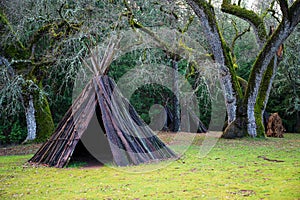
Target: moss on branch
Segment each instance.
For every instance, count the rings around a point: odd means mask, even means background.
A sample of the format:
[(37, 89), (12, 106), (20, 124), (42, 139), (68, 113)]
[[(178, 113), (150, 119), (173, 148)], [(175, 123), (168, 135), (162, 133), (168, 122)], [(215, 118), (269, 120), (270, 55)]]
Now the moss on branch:
[(243, 93), (246, 91), (248, 83), (246, 80), (239, 76), (237, 76), (237, 78), (241, 87), (243, 91)]
[[(16, 33), (13, 29), (13, 28), (10, 23), (6, 16), (6, 15), (2, 10), (1, 8), (0, 11), (0, 24), (4, 26), (5, 28), (5, 26), (8, 27), (9, 30), (12, 34), (16, 36)], [(21, 48), (23, 50), (25, 50), (25, 47), (24, 46), (18, 37), (16, 37), (17, 39), (17, 43), (20, 49)]]
[(83, 23), (70, 23), (65, 20), (62, 20), (60, 21), (47, 24), (46, 24), (37, 30), (33, 35), (29, 43), (29, 49), (32, 49), (33, 45), (34, 45), (44, 36), (48, 34), (53, 38), (56, 39), (58, 39), (67, 35), (73, 30), (78, 31)]
[(229, 0), (223, 0), (222, 7), (221, 5), (221, 10), (226, 13), (231, 14), (247, 21), (255, 28), (257, 35), (260, 41), (265, 41), (267, 37), (267, 33), (266, 28), (264, 24), (263, 18), (262, 18), (256, 13), (254, 11), (248, 10), (237, 5), (232, 5)]
[(26, 49), (23, 44), (17, 36), (17, 35), (8, 19), (7, 18), (5, 13), (0, 9), (0, 27), (7, 28), (7, 29), (11, 34), (15, 36), (16, 40), (16, 42), (12, 44), (7, 44), (3, 45), (3, 46), (5, 53), (4, 57), (5, 56), (9, 58), (22, 59), (29, 55)]

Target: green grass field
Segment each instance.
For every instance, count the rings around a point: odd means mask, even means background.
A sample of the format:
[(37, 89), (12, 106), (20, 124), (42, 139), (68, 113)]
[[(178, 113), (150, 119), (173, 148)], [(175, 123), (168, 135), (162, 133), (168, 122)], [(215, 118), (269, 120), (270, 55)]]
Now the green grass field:
[(199, 145), (204, 136), (197, 136), (194, 143), (179, 160), (174, 161), (127, 167), (116, 167), (106, 166), (94, 168), (82, 168), (74, 166), (70, 168), (61, 169), (42, 167), (34, 167), (23, 164), (33, 155), (5, 156), (0, 156), (0, 199), (128, 199), (300, 199), (300, 167), (299, 163), (300, 153), (300, 134), (285, 134), (285, 138), (252, 139), (248, 138), (237, 140), (228, 140), (220, 139), (215, 146), (205, 158), (199, 158)]

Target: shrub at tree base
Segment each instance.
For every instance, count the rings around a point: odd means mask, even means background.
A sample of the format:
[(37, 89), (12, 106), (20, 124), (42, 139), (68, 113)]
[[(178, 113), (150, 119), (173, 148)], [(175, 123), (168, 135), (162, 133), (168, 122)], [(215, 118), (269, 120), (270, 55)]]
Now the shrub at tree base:
[(267, 129), (267, 133), (266, 133), (268, 137), (276, 137), (283, 138), (283, 135), (285, 131), (285, 129), (282, 124), (282, 121), (278, 113), (272, 113), (268, 120)]

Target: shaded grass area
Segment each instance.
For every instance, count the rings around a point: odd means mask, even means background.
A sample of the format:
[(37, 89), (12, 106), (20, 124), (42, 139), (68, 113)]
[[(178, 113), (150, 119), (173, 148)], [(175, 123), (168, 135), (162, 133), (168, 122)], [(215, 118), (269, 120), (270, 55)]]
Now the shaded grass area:
[(248, 138), (237, 140), (228, 140), (220, 139), (215, 146), (206, 157), (199, 158), (199, 148), (204, 136), (197, 136), (191, 146), (179, 160), (129, 167), (118, 167), (106, 166), (95, 168), (84, 168), (76, 167), (61, 169), (41, 167), (35, 168), (23, 164), (33, 155), (5, 156), (0, 156), (0, 199), (10, 199), (14, 198), (25, 199), (243, 199), (300, 199), (300, 165), (299, 161), (300, 155), (300, 134), (285, 134), (285, 138), (252, 139)]
[(20, 145), (14, 146), (15, 145), (1, 147), (0, 145), (0, 156), (9, 155), (20, 155), (31, 154), (35, 153), (38, 148), (40, 148), (41, 144), (28, 144), (24, 145)]

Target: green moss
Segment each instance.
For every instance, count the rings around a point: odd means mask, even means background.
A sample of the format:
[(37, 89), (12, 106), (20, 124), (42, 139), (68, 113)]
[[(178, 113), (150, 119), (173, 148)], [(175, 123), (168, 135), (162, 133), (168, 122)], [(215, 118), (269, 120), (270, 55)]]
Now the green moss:
[[(0, 22), (1, 26), (5, 27), (6, 26), (13, 35), (17, 35), (16, 34), (11, 25), (4, 12), (0, 9)], [(18, 37), (17, 40), (17, 44), (19, 47), (20, 48), (24, 51), (26, 49), (22, 43), (19, 39)]]
[(54, 130), (54, 124), (51, 113), (48, 101), (46, 97), (44, 96), (40, 102), (35, 105), (36, 113), (37, 132), (36, 142), (42, 142), (48, 139), (52, 134)]
[(223, 4), (231, 4), (231, 0), (223, 0)]
[(211, 27), (217, 26), (217, 22), (215, 16), (214, 7), (205, 1), (201, 0), (199, 0), (196, 2), (199, 6), (199, 7), (203, 8), (203, 9), (205, 13), (207, 17), (208, 15), (208, 20)]
[(225, 64), (228, 68), (230, 72), (232, 79), (234, 90), (236, 92), (238, 100), (239, 99), (243, 99), (243, 94), (242, 89), (238, 80), (236, 71), (234, 65), (233, 59), (231, 54), (231, 50), (228, 46), (220, 31), (219, 30), (219, 35), (221, 39), (222, 46), (224, 55), (225, 57)]
[(208, 18), (209, 23), (211, 27), (216, 27), (221, 41), (223, 52), (223, 53), (225, 57), (225, 64), (228, 68), (230, 72), (232, 79), (234, 89), (237, 94), (237, 96), (240, 100), (243, 96), (243, 94), (240, 86), (236, 76), (236, 73), (232, 56), (231, 55), (231, 51), (222, 35), (222, 34), (219, 28), (218, 29), (218, 24), (216, 19), (213, 6), (208, 3), (207, 2), (202, 0), (195, 1), (198, 5), (200, 7), (204, 10), (205, 13)]
[(239, 76), (237, 76), (237, 79), (243, 91), (244, 94), (247, 88), (248, 82), (246, 80)]
[(234, 15), (252, 23), (256, 28), (258, 32), (257, 34), (258, 34), (259, 39), (263, 41), (265, 40), (267, 36), (267, 32), (265, 27), (263, 19), (254, 12), (255, 11), (248, 10), (239, 6), (235, 5), (231, 5), (229, 0), (225, 0), (227, 1), (223, 1), (223, 3), (221, 9), (224, 12)]
[[(15, 43), (11, 44), (3, 44), (2, 47), (4, 48), (5, 56), (10, 57), (16, 59), (22, 59), (27, 58), (29, 54), (28, 52), (20, 40), (17, 38)], [(13, 29), (4, 12), (0, 9), (0, 27), (5, 27), (14, 35), (16, 35), (15, 31)]]
[(258, 95), (255, 106), (255, 117), (257, 126), (257, 130), (258, 136), (263, 137), (265, 137), (265, 130), (264, 128), (262, 116), (262, 112), (264, 108), (264, 103), (266, 100), (267, 96), (267, 92), (272, 76), (274, 72), (274, 67), (276, 67), (274, 64), (274, 58), (273, 58), (267, 68), (266, 72), (265, 72), (260, 86)]
[(11, 58), (19, 59), (23, 57), (23, 54), (19, 52), (19, 50), (13, 45), (8, 45), (4, 47), (5, 52), (6, 56), (13, 57)]
[(1, 25), (7, 25), (8, 23), (8, 21), (1, 9), (0, 10), (0, 21)]
[(256, 129), (257, 137), (266, 137), (265, 132), (265, 131), (262, 118), (262, 110), (258, 107), (260, 106), (255, 106), (254, 111), (255, 120), (256, 124)]
[(266, 52), (268, 52), (269, 51), (271, 47), (270, 46), (266, 46), (259, 54), (256, 59), (252, 68), (250, 74), (248, 81), (248, 85), (247, 90), (245, 96), (245, 102), (247, 105), (247, 101), (249, 97), (250, 97), (253, 92), (255, 85), (255, 81), (257, 76), (260, 72), (261, 68), (262, 70), (263, 59), (265, 56)]

